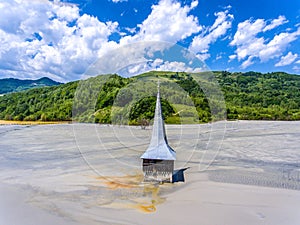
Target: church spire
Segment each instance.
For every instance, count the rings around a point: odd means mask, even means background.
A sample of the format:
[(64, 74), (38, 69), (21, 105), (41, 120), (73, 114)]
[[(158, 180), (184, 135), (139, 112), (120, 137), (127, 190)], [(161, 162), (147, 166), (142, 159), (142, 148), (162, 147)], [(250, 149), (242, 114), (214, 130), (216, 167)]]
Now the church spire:
[(160, 99), (160, 83), (158, 80), (158, 88), (157, 95), (155, 112), (154, 121), (151, 140), (149, 146), (145, 152), (141, 157), (143, 159), (151, 159), (170, 160), (176, 160), (176, 154), (174, 150), (168, 145), (167, 137), (166, 136), (164, 123)]

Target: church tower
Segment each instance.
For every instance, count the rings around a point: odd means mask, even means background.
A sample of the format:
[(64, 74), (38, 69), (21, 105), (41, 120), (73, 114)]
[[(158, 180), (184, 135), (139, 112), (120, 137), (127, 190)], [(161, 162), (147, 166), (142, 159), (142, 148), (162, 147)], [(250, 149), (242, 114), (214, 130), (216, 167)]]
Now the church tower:
[(151, 140), (149, 145), (145, 152), (141, 157), (143, 161), (143, 165), (144, 179), (145, 182), (172, 182), (172, 177), (174, 170), (174, 162), (176, 159), (176, 153), (169, 145), (167, 140), (162, 112), (160, 98), (159, 82), (158, 84), (158, 88), (156, 104), (155, 112), (154, 121)]

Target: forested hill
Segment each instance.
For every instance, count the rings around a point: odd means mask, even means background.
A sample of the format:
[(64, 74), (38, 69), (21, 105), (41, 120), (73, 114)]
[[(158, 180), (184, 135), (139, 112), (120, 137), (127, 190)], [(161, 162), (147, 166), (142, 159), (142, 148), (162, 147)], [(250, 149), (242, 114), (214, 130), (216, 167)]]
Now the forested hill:
[[(196, 114), (199, 116), (199, 122), (208, 122), (214, 120), (213, 116), (210, 111), (208, 100), (191, 75), (186, 73), (164, 72), (152, 72), (132, 78), (123, 78), (117, 75), (104, 75), (91, 78), (87, 80), (90, 90), (95, 90), (100, 89), (97, 93), (97, 101), (93, 103), (89, 102), (91, 93), (87, 90), (81, 93), (80, 101), (75, 103), (77, 121), (88, 122), (111, 123), (113, 116), (112, 112), (117, 109), (122, 110), (128, 117), (130, 124), (137, 124), (152, 118), (155, 106), (155, 98), (150, 96), (142, 98), (129, 108), (124, 107), (126, 101), (130, 101), (136, 95), (133, 91), (129, 96), (125, 94), (129, 86), (138, 79), (160, 76), (164, 80), (169, 80), (187, 92), (193, 103), (193, 107), (186, 101), (184, 96), (177, 95), (172, 88), (166, 88), (161, 92), (171, 93), (171, 103), (162, 98), (162, 105), (165, 119), (167, 123), (176, 123), (180, 122), (179, 116), (187, 118), (184, 122), (191, 122)], [(227, 119), (264, 120), (300, 120), (300, 76), (277, 72), (263, 74), (255, 72), (239, 73), (231, 73), (223, 71), (215, 71), (215, 76), (218, 81), (224, 95), (226, 106), (226, 113)], [(0, 119), (13, 120), (72, 120), (72, 109), (74, 105), (74, 99), (76, 88), (81, 84), (77, 81), (56, 86), (37, 88), (21, 92), (8, 94), (0, 97)], [(149, 82), (150, 87), (143, 86), (145, 90), (154, 85)]]
[(300, 120), (300, 75), (294, 75), (281, 72), (276, 72), (263, 74), (255, 72), (238, 73), (216, 72), (217, 78), (223, 90), (227, 107), (227, 114), (229, 119), (255, 119), (282, 120)]
[(35, 80), (23, 80), (12, 78), (10, 78), (0, 79), (0, 94), (4, 94), (6, 93), (23, 91), (29, 89), (39, 87), (52, 86), (61, 84), (61, 83), (54, 81), (49, 78), (45, 77)]

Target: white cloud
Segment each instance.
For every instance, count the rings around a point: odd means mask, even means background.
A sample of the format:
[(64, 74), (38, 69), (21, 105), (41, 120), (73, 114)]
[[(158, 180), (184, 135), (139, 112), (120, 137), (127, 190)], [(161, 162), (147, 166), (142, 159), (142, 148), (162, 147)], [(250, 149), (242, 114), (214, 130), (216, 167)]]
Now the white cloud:
[(198, 19), (192, 15), (188, 15), (189, 13), (196, 4), (196, 1), (192, 2), (192, 6), (182, 6), (179, 2), (171, 0), (162, 0), (156, 5), (152, 5), (152, 10), (148, 17), (140, 24), (138, 26), (140, 30), (136, 35), (131, 37), (127, 37), (121, 40), (121, 44), (126, 44), (131, 43), (137, 41), (166, 41), (170, 42), (175, 43), (188, 37), (191, 35), (200, 31), (201, 27), (198, 23)]
[(278, 19), (275, 19), (270, 22), (272, 23), (266, 26), (265, 27), (263, 30), (263, 32), (265, 32), (269, 30), (271, 30), (275, 28), (288, 22), (288, 20), (286, 20), (285, 16), (279, 16)]
[(112, 0), (113, 3), (126, 2), (129, 0)]
[(236, 55), (239, 61), (246, 60), (242, 64), (243, 69), (252, 64), (251, 63), (254, 58), (259, 58), (261, 62), (280, 57), (285, 51), (291, 42), (295, 41), (300, 35), (300, 28), (293, 32), (283, 32), (276, 35), (269, 40), (259, 36), (264, 32), (272, 29), (287, 22), (286, 18), (283, 16), (279, 16), (278, 18), (271, 21), (267, 23), (264, 19), (251, 20), (247, 20), (238, 24), (238, 29), (234, 36), (233, 40), (230, 43), (231, 46), (236, 46)]
[[(152, 41), (166, 41), (174, 44), (187, 38), (194, 38), (188, 49), (194, 52), (203, 61), (210, 57), (209, 50), (211, 45), (223, 37), (227, 38), (227, 32), (232, 26), (233, 16), (229, 12), (230, 6), (226, 7), (224, 12), (215, 13), (216, 18), (212, 25), (207, 27), (200, 26), (197, 16), (191, 14), (198, 5), (198, 0), (194, 0), (188, 6), (176, 0), (161, 0), (151, 8), (151, 12), (144, 21), (132, 28), (120, 28), (118, 22), (104, 22), (95, 17), (86, 14), (80, 15), (80, 10), (77, 5), (63, 3), (58, 0), (48, 1), (2, 0), (0, 4), (0, 76), (26, 78), (37, 78), (43, 76), (47, 76), (60, 81), (79, 79), (89, 66), (100, 57), (117, 48), (132, 43)], [(242, 61), (242, 67), (245, 68), (254, 63), (255, 58), (266, 61), (272, 58), (280, 58), (290, 44), (300, 36), (300, 27), (280, 33), (269, 39), (262, 38), (261, 34), (288, 22), (284, 16), (280, 16), (276, 19), (268, 21), (262, 19), (254, 20), (247, 20), (239, 24), (236, 32), (230, 45), (236, 47), (235, 54), (229, 56), (230, 61), (236, 59)], [(152, 66), (162, 69), (183, 70), (188, 71), (181, 62), (163, 62), (156, 61)], [(140, 45), (140, 49), (133, 49), (132, 55), (138, 59), (144, 52), (144, 46)], [(148, 69), (141, 65), (134, 65), (130, 68), (131, 72)], [(121, 36), (119, 42), (111, 41), (110, 36), (115, 33)], [(149, 53), (169, 46), (157, 44)], [(122, 66), (127, 62), (114, 62), (113, 63)], [(125, 0), (111, 0), (116, 3)]]
[(108, 42), (108, 37), (117, 30), (118, 24), (115, 22), (102, 23), (96, 18), (85, 14), (80, 17), (78, 7), (75, 5), (62, 3), (58, 1), (51, 2), (45, 1), (16, 1), (6, 0), (1, 3), (4, 7), (0, 9), (0, 75), (23, 78), (36, 78), (42, 76), (47, 76), (60, 81), (79, 79), (81, 75), (90, 63), (94, 61), (107, 47), (113, 48), (116, 43)]
[(244, 61), (241, 65), (241, 68), (244, 69), (248, 67), (254, 63), (253, 61), (253, 57), (251, 56), (249, 57), (248, 58), (248, 59)]
[[(233, 16), (226, 10), (225, 12), (221, 12), (215, 13), (216, 19), (213, 25), (212, 26), (205, 29), (198, 35), (194, 37), (191, 44), (190, 45), (189, 49), (194, 52), (203, 60), (209, 58), (210, 56), (208, 53), (209, 48), (212, 43), (216, 42), (218, 38), (219, 38), (227, 33), (228, 29), (230, 29), (232, 24)], [(199, 55), (203, 55), (202, 57)]]
[(194, 0), (191, 4), (191, 9), (193, 9), (197, 7), (198, 5), (198, 0)]
[(298, 56), (298, 54), (294, 54), (291, 52), (289, 52), (286, 56), (282, 56), (280, 61), (274, 65), (276, 66), (276, 67), (289, 65), (293, 63), (296, 59)]
[(264, 20), (260, 19), (258, 19), (255, 21), (247, 20), (238, 24), (238, 29), (234, 36), (234, 38), (231, 42), (230, 45), (234, 46), (235, 45), (239, 46), (244, 45), (251, 43), (258, 33), (262, 32), (262, 31), (265, 26), (265, 24)]
[(216, 60), (222, 59), (223, 57), (222, 58), (222, 54), (223, 53), (219, 54), (216, 56)]
[(237, 54), (238, 60), (242, 60), (248, 57), (249, 56), (255, 56), (260, 53), (264, 46), (264, 39), (262, 38), (255, 38), (255, 41), (252, 42), (252, 41), (246, 44), (243, 44), (237, 48), (236, 52)]
[(206, 71), (208, 70), (207, 66), (184, 48), (168, 42), (156, 42), (138, 42), (128, 45), (123, 46), (112, 51), (110, 51), (94, 63), (85, 74), (88, 77), (97, 74), (117, 73), (125, 77), (130, 77), (142, 73), (155, 70), (169, 70), (176, 71), (197, 72), (205, 70)]
[(159, 58), (158, 58), (154, 60), (152, 64), (154, 68), (156, 68), (163, 64), (164, 60)]
[(296, 65), (295, 67), (294, 65), (292, 69), (296, 72), (299, 73), (300, 71), (300, 67)]
[(141, 73), (143, 73), (149, 71), (149, 65), (148, 67), (147, 63), (139, 63), (141, 64), (133, 65), (132, 65), (127, 68), (128, 72), (128, 74), (130, 74), (132, 76), (137, 75)]
[(132, 65), (126, 68), (127, 71), (125, 72), (131, 76), (132, 76), (146, 72), (153, 70), (161, 71), (165, 71), (184, 72), (182, 71), (188, 72), (192, 72), (195, 70), (194, 69), (187, 66), (186, 63), (182, 62), (174, 61), (165, 61), (161, 59), (157, 59), (150, 63), (148, 62), (143, 62)]
[(186, 64), (182, 62), (178, 62), (174, 61), (175, 62), (170, 62), (166, 61), (168, 62), (164, 62), (164, 64), (160, 65), (157, 69), (157, 70), (162, 71), (172, 71), (174, 70), (175, 72), (186, 71)]
[(197, 58), (204, 62), (206, 60), (210, 58), (212, 56), (210, 54), (206, 52), (204, 52), (196, 54)]
[(299, 64), (300, 64), (300, 60), (299, 60), (294, 63)]
[(200, 72), (204, 70), (201, 68), (193, 68), (189, 67), (183, 62), (174, 61), (170, 62), (168, 61), (164, 61), (161, 65), (157, 66), (156, 65), (156, 70), (161, 71), (166, 71), (183, 72)]
[[(190, 5), (184, 5), (174, 0), (161, 0), (156, 4), (152, 6), (152, 11), (142, 23), (133, 28), (128, 30), (131, 34), (122, 34), (119, 43), (109, 40), (110, 35), (114, 33), (120, 34), (120, 29), (117, 22), (102, 22), (97, 18), (86, 14), (80, 15), (78, 6), (74, 4), (66, 4), (58, 0), (50, 1), (2, 0), (0, 10), (0, 76), (26, 78), (37, 78), (43, 76), (47, 76), (60, 81), (79, 79), (89, 66), (97, 59), (113, 49), (123, 45), (143, 41), (164, 41), (175, 43), (199, 32), (202, 28), (199, 24), (197, 17), (190, 15), (191, 10), (195, 9), (198, 4), (197, 0), (192, 1)], [(116, 3), (124, 0), (113, 0)], [(142, 51), (145, 49), (138, 49)]]
[(60, 4), (58, 3), (53, 5), (53, 12), (56, 12), (57, 17), (61, 20), (66, 20), (64, 21), (70, 22), (76, 20), (79, 16), (79, 9), (75, 5), (69, 4), (67, 5), (62, 3)]
[(253, 42), (258, 34), (272, 29), (287, 22), (287, 21), (284, 16), (279, 16), (279, 18), (277, 19), (272, 20), (271, 23), (267, 25), (267, 23), (262, 19), (258, 19), (254, 21), (252, 20), (247, 20), (238, 24), (238, 29), (234, 36), (234, 38), (230, 44), (233, 46), (236, 45), (236, 46), (243, 45)]
[(300, 35), (300, 28), (298, 28), (298, 30), (294, 32), (288, 33), (284, 32), (274, 36), (274, 37), (270, 42), (263, 46), (260, 53), (259, 52), (259, 56), (262, 61), (266, 61), (273, 58), (280, 57), (286, 49), (290, 43), (296, 40)]
[(236, 59), (237, 56), (235, 55), (230, 55), (229, 57), (229, 61), (231, 61), (235, 59)]
[(132, 28), (126, 27), (125, 30), (132, 34), (136, 33), (136, 28)]

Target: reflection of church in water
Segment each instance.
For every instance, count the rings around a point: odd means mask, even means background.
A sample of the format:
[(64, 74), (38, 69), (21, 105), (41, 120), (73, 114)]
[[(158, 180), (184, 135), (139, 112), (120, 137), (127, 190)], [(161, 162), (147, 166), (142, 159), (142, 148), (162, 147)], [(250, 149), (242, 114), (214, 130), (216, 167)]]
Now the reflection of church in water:
[(166, 135), (160, 99), (160, 95), (159, 84), (158, 89), (153, 127), (151, 140), (149, 146), (141, 157), (143, 161), (143, 165), (144, 179), (145, 182), (169, 182), (184, 181), (183, 172), (186, 169), (175, 171), (174, 173), (174, 162), (176, 159), (176, 152), (169, 146)]

